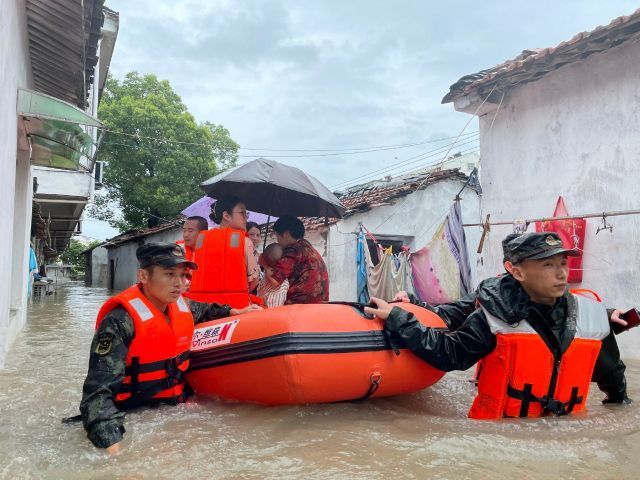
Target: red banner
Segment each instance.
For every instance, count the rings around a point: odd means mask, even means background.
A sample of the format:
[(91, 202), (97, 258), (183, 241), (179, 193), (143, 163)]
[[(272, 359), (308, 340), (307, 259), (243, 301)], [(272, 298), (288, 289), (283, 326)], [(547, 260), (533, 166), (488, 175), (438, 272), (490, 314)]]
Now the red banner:
[[(558, 234), (562, 241), (565, 248), (577, 249), (583, 254), (586, 225), (586, 220), (582, 218), (577, 219), (563, 220), (553, 220), (542, 222), (536, 222), (536, 232), (554, 232)], [(568, 283), (580, 283), (582, 280), (582, 256), (577, 257), (568, 257), (569, 274), (568, 279)], [(554, 217), (564, 217), (569, 215), (562, 196), (559, 196), (553, 216)]]

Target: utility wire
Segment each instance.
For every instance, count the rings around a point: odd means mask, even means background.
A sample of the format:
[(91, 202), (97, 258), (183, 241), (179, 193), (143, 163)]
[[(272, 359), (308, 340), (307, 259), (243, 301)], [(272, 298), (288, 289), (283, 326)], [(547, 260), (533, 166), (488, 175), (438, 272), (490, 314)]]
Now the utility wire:
[[(354, 147), (342, 149), (287, 149), (265, 148), (239, 147), (239, 150), (264, 151), (277, 152), (323, 152), (321, 153), (311, 153), (307, 155), (270, 155), (274, 157), (295, 158), (304, 157), (327, 156), (354, 154), (368, 153), (376, 151), (382, 151), (406, 148), (445, 141), (455, 137), (445, 137), (443, 138), (423, 141), (403, 144), (386, 145), (366, 147)], [(140, 135), (136, 133), (132, 133), (122, 132), (105, 128), (104, 132), (135, 138), (138, 142), (142, 139), (155, 141), (160, 143), (182, 145), (209, 147), (215, 147), (216, 145), (211, 143), (189, 142), (175, 140), (171, 140), (164, 138)], [(108, 142), (110, 144), (116, 145), (131, 146), (128, 144)], [(246, 155), (239, 154), (239, 156), (248, 157), (254, 157), (256, 154)], [(470, 132), (465, 135), (472, 135), (478, 132)]]
[[(406, 167), (408, 165), (418, 163), (428, 158), (438, 156), (446, 149), (451, 146), (448, 144), (435, 149), (419, 154), (379, 169), (371, 171), (367, 173), (333, 185), (330, 188), (346, 188), (350, 185), (358, 183), (366, 183), (365, 179), (376, 176), (378, 177), (384, 173), (389, 173), (397, 171), (400, 168)], [(466, 137), (464, 142), (456, 144), (459, 146), (471, 144), (476, 142), (479, 138), (472, 138)], [(413, 166), (409, 171), (422, 167)]]
[[(458, 140), (464, 133), (464, 132), (474, 118), (492, 94), (498, 84), (497, 82), (491, 90), (480, 104), (476, 109), (474, 113), (464, 126), (453, 143), (449, 149), (445, 154), (439, 164), (442, 164), (447, 158), (451, 150)], [(376, 230), (386, 223), (393, 217), (394, 213), (398, 211), (407, 202), (410, 195), (406, 195), (404, 199), (400, 203), (396, 205), (394, 211), (389, 214), (385, 220), (375, 227)], [(416, 187), (413, 191), (417, 191), (431, 178), (431, 171)]]
[[(270, 158), (311, 158), (334, 157), (339, 157), (347, 155), (359, 155), (361, 154), (377, 152), (393, 150), (401, 148), (408, 148), (406, 147), (389, 147), (387, 148), (372, 148), (367, 150), (323, 153), (295, 154), (283, 154), (269, 155)], [(104, 145), (108, 145), (121, 146), (129, 148), (139, 148), (143, 146), (139, 144), (128, 144), (116, 142), (110, 142), (106, 141), (101, 143)], [(234, 157), (255, 159), (257, 154), (244, 154), (238, 153), (233, 155)], [(203, 144), (200, 146), (206, 146), (211, 147), (211, 144)], [(171, 143), (173, 142), (167, 141), (164, 143)]]

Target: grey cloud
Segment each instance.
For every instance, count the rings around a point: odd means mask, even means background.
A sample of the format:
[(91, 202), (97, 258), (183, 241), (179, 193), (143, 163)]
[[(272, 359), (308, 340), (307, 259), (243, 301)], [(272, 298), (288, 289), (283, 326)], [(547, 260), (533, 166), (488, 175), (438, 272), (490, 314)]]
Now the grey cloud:
[[(581, 30), (590, 29), (636, 9), (632, 1), (609, 2), (583, 1), (520, 3), (501, 1), (480, 3), (468, 0), (448, 2), (400, 1), (278, 1), (179, 2), (107, 0), (108, 5), (121, 13), (122, 26), (111, 68), (117, 76), (134, 69), (168, 78), (197, 118), (224, 124), (242, 146), (293, 148), (332, 148), (403, 143), (456, 135), (469, 118), (439, 101), (459, 77), (494, 65), (519, 54), (522, 49), (555, 45)], [(430, 149), (428, 145), (423, 148), (354, 156), (288, 160), (331, 184)]]

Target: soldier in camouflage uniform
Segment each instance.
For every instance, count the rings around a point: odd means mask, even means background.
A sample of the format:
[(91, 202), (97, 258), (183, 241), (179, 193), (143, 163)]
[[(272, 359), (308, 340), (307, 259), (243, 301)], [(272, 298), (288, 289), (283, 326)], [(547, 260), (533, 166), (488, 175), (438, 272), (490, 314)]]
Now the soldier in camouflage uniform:
[[(125, 431), (123, 423), (125, 414), (117, 405), (115, 399), (125, 378), (125, 370), (128, 351), (135, 334), (133, 319), (123, 307), (116, 307), (103, 318), (92, 340), (88, 372), (84, 383), (82, 399), (80, 404), (81, 418), (89, 439), (97, 448), (106, 448), (109, 453), (116, 453)], [(166, 243), (150, 243), (138, 248), (136, 255), (140, 263), (139, 278), (149, 278), (149, 272), (153, 272), (151, 277), (165, 283), (164, 289), (184, 289), (186, 268), (198, 268), (195, 264), (187, 261), (183, 255), (172, 254), (176, 248), (176, 244)], [(210, 304), (191, 301), (185, 299), (188, 303), (195, 324), (214, 319), (235, 315), (260, 308), (254, 305), (241, 310), (233, 309), (227, 305)], [(148, 294), (149, 284), (145, 282), (140, 290), (151, 302), (155, 299)], [(172, 277), (168, 282), (162, 279), (165, 274)], [(165, 306), (165, 318), (169, 321)]]

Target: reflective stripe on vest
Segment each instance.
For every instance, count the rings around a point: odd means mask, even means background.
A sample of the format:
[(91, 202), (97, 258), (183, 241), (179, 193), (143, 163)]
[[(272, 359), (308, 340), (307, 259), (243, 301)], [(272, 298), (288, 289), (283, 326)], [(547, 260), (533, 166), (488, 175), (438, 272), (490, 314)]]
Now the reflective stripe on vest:
[(227, 304), (234, 308), (244, 308), (250, 304), (247, 280), (245, 253), (245, 231), (228, 228), (217, 228), (206, 231), (201, 231), (198, 236), (194, 253), (194, 262), (198, 265), (198, 269), (192, 272), (191, 282), (187, 296), (194, 300)]
[(606, 310), (602, 304), (588, 298), (574, 295), (577, 310), (575, 338), (560, 360), (555, 359), (548, 347), (526, 320), (512, 326), (483, 309), (491, 330), (496, 336), (496, 347), (493, 352), (483, 359), (477, 395), (469, 413), (470, 418), (483, 419), (496, 419), (505, 416), (537, 416), (550, 412), (560, 415), (584, 410), (594, 366), (600, 349), (601, 340), (610, 333)]
[(116, 398), (116, 404), (121, 408), (129, 408), (142, 404), (159, 402), (176, 403), (184, 399), (185, 373), (188, 366), (189, 351), (194, 327), (192, 315), (188, 306), (182, 297), (167, 307), (167, 315), (169, 320), (142, 294), (139, 285), (135, 285), (108, 300), (100, 310), (96, 324), (96, 329), (111, 310), (119, 306), (123, 307), (133, 320), (135, 334), (129, 348), (126, 359), (125, 376)]

